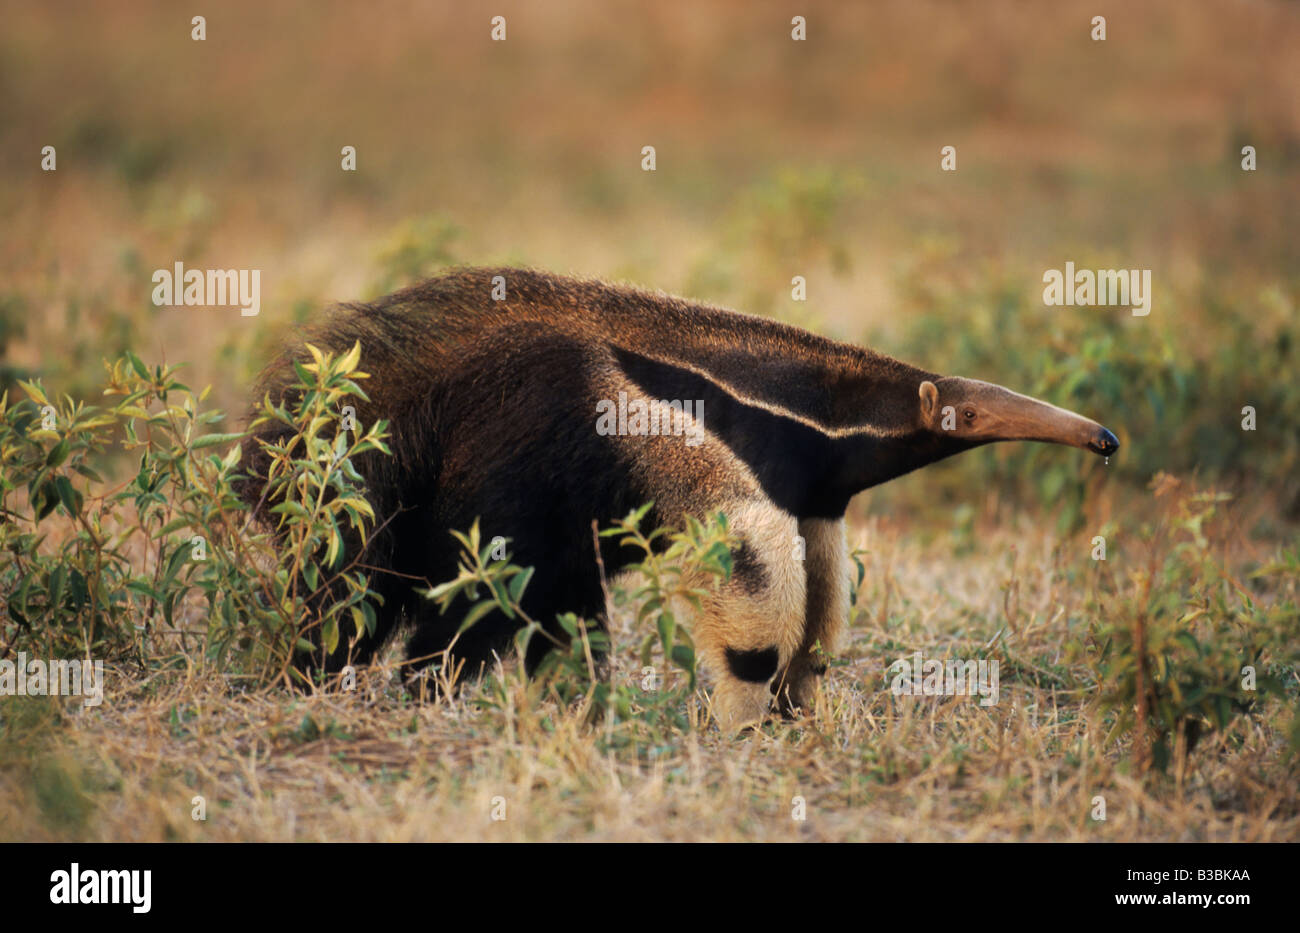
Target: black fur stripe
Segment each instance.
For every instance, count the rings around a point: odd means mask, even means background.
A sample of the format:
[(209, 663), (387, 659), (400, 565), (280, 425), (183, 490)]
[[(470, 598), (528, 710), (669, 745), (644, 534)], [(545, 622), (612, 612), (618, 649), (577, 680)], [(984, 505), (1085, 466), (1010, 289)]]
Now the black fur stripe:
[(833, 461), (831, 440), (825, 434), (797, 421), (742, 402), (714, 382), (693, 371), (614, 346), (612, 350), (624, 374), (651, 398), (703, 400), (704, 404), (704, 428), (719, 439), (754, 473), (765, 493), (780, 509), (802, 517), (837, 517), (843, 514), (851, 497), (825, 483), (826, 465)]
[(741, 650), (729, 647), (724, 650), (729, 670), (738, 679), (753, 683), (764, 683), (775, 675), (779, 660), (779, 653), (776, 645), (763, 649)]

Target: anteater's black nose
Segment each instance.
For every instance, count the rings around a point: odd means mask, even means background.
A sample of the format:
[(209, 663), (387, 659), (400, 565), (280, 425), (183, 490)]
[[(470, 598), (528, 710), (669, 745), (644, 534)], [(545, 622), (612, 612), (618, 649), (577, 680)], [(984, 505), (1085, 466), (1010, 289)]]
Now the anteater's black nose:
[(1099, 454), (1105, 456), (1109, 456), (1115, 453), (1120, 446), (1118, 440), (1112, 432), (1104, 428), (1099, 428), (1097, 434), (1089, 444), (1090, 449)]

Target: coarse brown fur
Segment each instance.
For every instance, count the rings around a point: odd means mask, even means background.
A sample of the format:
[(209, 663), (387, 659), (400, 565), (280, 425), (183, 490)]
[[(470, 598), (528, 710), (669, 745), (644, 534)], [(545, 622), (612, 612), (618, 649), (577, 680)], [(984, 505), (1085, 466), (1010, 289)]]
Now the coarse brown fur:
[[(414, 668), (448, 651), (476, 668), (507, 648), (516, 623), (494, 614), (455, 638), (459, 620), (420, 598), (412, 580), (438, 582), (455, 576), (458, 547), (448, 532), (479, 521), (485, 538), (507, 537), (514, 563), (537, 568), (523, 601), (529, 615), (552, 627), (557, 612), (572, 611), (599, 622), (606, 612), (590, 527), (594, 519), (603, 527), (650, 500), (656, 503), (647, 523), (678, 525), (684, 516), (726, 511), (746, 550), (731, 582), (706, 604), (696, 632), (700, 658), (716, 682), (714, 705), (723, 724), (736, 727), (763, 716), (774, 693), (787, 712), (808, 705), (821, 651), (831, 651), (848, 610), (843, 517), (850, 498), (862, 490), (981, 443), (1020, 437), (1113, 451), (1115, 438), (1094, 422), (989, 384), (940, 375), (778, 322), (638, 289), (511, 268), (458, 270), (370, 303), (343, 305), (306, 339), (338, 353), (360, 341), (370, 403), (357, 405), (359, 422), (390, 421), (392, 457), (366, 455), (358, 465), (380, 525), (365, 554), (374, 591), (383, 599), (376, 633), (314, 660), (328, 671), (370, 658), (404, 619), (414, 625), (407, 651)], [(683, 434), (606, 435), (596, 431), (598, 402), (630, 399), (703, 401), (702, 418), (681, 417), (700, 443), (687, 443)], [(258, 502), (267, 461), (257, 442), (275, 429), (266, 425), (244, 444), (252, 480), (243, 495)], [(280, 397), (291, 382), (293, 351), (268, 368), (256, 393)], [(600, 555), (612, 575), (628, 560), (611, 542)], [(545, 645), (535, 638), (524, 662), (534, 670)], [(503, 301), (492, 298), (495, 278), (506, 287)]]

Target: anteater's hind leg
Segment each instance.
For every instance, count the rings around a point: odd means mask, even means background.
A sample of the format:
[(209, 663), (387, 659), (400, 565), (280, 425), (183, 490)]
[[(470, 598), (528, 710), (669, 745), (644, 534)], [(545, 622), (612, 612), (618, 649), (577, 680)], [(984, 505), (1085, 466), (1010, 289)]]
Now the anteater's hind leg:
[(797, 710), (809, 711), (817, 678), (826, 671), (825, 658), (833, 651), (848, 618), (849, 606), (849, 572), (844, 520), (806, 519), (799, 522), (798, 529), (804, 542), (807, 589), (804, 632), (801, 643), (790, 662), (772, 682), (772, 689), (777, 698), (778, 707), (785, 716), (793, 716)]

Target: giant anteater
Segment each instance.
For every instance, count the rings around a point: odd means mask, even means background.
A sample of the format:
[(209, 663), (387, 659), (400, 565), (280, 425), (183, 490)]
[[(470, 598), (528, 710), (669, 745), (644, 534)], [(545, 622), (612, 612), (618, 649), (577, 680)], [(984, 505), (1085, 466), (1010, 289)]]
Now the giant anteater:
[[(700, 660), (715, 682), (714, 707), (722, 724), (737, 727), (765, 716), (775, 692), (787, 712), (806, 706), (819, 665), (813, 646), (830, 649), (848, 614), (844, 514), (858, 492), (959, 452), (993, 441), (1020, 439), (1072, 445), (1109, 456), (1119, 445), (1113, 434), (1092, 420), (988, 383), (928, 371), (779, 322), (638, 289), (514, 268), (457, 270), (367, 304), (346, 304), (308, 337), (319, 346), (341, 353), (360, 340), (370, 402), (357, 410), (363, 425), (381, 417), (390, 421), (392, 457), (365, 455), (359, 464), (379, 525), (365, 556), (374, 591), (383, 598), (376, 632), (315, 661), (329, 671), (370, 658), (405, 618), (414, 626), (407, 649), (414, 667), (449, 647), (461, 620), (421, 598), (413, 580), (435, 583), (455, 577), (459, 547), (450, 534), (479, 520), (485, 536), (508, 537), (514, 562), (537, 568), (522, 603), (529, 616), (552, 626), (558, 612), (572, 611), (599, 623), (606, 609), (590, 523), (606, 525), (652, 500), (651, 528), (722, 510), (742, 542), (732, 578), (707, 603), (695, 629)], [(517, 624), (498, 613), (484, 618), (458, 638), (451, 653), (475, 668), (508, 646)], [(256, 441), (276, 428), (264, 424), (245, 441), (249, 502), (259, 501), (266, 461)], [(282, 396), (292, 377), (290, 350), (266, 371), (256, 395)], [(611, 574), (627, 559), (611, 539), (602, 539), (602, 560)], [(534, 638), (524, 664), (534, 670), (547, 645)]]

